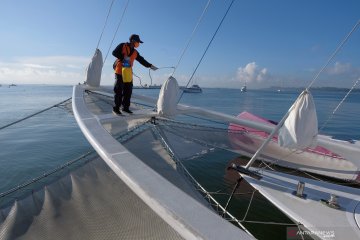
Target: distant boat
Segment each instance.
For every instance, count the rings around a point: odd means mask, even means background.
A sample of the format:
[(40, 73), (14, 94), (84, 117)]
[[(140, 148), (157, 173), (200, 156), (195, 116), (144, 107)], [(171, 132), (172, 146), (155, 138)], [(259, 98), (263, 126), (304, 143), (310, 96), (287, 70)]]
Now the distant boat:
[(18, 86), (15, 84), (11, 84), (7, 87), (11, 88), (9, 87)]
[(137, 89), (160, 89), (161, 87), (161, 85), (149, 85), (145, 84), (144, 86), (135, 86), (132, 88)]
[(180, 87), (181, 90), (183, 90), (183, 92), (188, 93), (202, 93), (202, 89), (198, 86), (200, 85), (195, 84), (190, 87)]
[(246, 79), (244, 83), (244, 84), (241, 88), (241, 92), (247, 92)]
[(283, 86), (283, 81), (281, 81), (281, 85), (280, 88), (277, 89), (277, 92), (282, 92)]
[(241, 92), (247, 92), (247, 88), (245, 84), (241, 89)]
[(161, 87), (161, 85), (150, 85), (148, 86), (147, 87), (147, 88), (152, 89), (160, 89)]

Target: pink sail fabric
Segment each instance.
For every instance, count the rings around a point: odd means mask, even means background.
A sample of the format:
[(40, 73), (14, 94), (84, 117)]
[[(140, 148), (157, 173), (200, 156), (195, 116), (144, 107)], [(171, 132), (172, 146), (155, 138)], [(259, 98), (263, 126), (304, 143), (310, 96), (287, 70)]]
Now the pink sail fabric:
[[(273, 121), (257, 116), (248, 112), (244, 111), (237, 116), (238, 118), (243, 119), (255, 121), (257, 122), (266, 123), (270, 125), (277, 125), (277, 123)], [(230, 124), (229, 126), (229, 130), (233, 131), (237, 131), (244, 130), (253, 134), (255, 134), (264, 138), (264, 139), (268, 137), (269, 135), (268, 133), (251, 128), (235, 124)], [(343, 159), (345, 159), (340, 156), (323, 147), (319, 146), (314, 147), (316, 148), (307, 148), (303, 151), (306, 151), (318, 154), (324, 155), (335, 158)], [(278, 141), (278, 136), (276, 135), (275, 134), (272, 140), (276, 142)]]

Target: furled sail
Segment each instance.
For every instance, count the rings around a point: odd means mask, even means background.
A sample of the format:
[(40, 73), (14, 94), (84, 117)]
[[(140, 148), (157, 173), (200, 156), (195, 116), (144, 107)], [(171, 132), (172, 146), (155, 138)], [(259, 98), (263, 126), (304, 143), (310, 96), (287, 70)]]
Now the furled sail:
[(101, 51), (98, 49), (96, 49), (94, 56), (93, 55), (92, 60), (89, 65), (87, 71), (86, 84), (91, 87), (99, 87), (100, 83), (102, 70), (103, 64), (103, 60)]
[(157, 103), (157, 110), (159, 115), (166, 116), (173, 116), (177, 114), (177, 104), (179, 96), (180, 91), (179, 86), (176, 79), (175, 78), (170, 76), (165, 82), (162, 86), (160, 91), (159, 96)]
[(316, 146), (318, 130), (318, 124), (316, 110), (313, 98), (311, 94), (308, 90), (302, 92), (292, 108), (283, 126), (280, 128), (278, 141), (279, 145), (283, 147), (290, 148), (303, 149), (312, 146)]

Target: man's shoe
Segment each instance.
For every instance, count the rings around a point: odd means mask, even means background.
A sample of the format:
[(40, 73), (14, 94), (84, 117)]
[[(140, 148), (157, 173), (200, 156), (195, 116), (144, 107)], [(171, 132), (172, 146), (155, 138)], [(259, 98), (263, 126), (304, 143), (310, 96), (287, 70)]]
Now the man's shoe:
[(122, 115), (122, 114), (119, 109), (113, 108), (112, 112), (113, 112), (114, 115)]
[(127, 109), (123, 109), (121, 110), (130, 114), (134, 113), (131, 111), (132, 110)]

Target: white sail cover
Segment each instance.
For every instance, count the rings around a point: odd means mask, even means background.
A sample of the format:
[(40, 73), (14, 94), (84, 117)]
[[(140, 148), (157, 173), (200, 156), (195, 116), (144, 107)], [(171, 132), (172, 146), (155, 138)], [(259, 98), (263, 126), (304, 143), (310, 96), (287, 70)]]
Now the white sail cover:
[(308, 90), (304, 90), (301, 94), (295, 103), (289, 115), (284, 124), (279, 131), (278, 142), (280, 146), (288, 148), (304, 149), (310, 146), (314, 146), (316, 145), (318, 130), (318, 124), (316, 110), (313, 98), (311, 94)]
[(86, 84), (91, 87), (99, 87), (100, 83), (102, 70), (103, 64), (103, 60), (101, 51), (98, 49), (96, 49), (95, 53), (88, 67), (87, 71)]
[(170, 76), (165, 82), (162, 86), (160, 91), (159, 96), (157, 103), (157, 111), (159, 115), (166, 116), (172, 116), (177, 114), (177, 104), (180, 91), (177, 81), (175, 78)]

